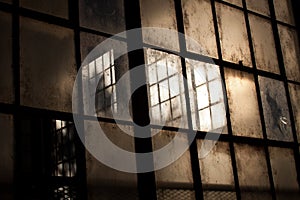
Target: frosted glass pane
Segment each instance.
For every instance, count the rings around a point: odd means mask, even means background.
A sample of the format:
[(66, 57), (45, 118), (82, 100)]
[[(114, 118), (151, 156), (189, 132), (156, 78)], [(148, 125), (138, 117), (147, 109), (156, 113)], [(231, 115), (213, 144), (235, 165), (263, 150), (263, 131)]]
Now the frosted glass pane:
[[(140, 0), (141, 13), (142, 27), (153, 27), (164, 28), (173, 30), (177, 30), (174, 1), (170, 0), (163, 0), (165, 1), (157, 0)], [(178, 35), (176, 34), (171, 37), (169, 35), (161, 34), (153, 32), (146, 32), (148, 33), (143, 32), (143, 40), (147, 43), (174, 50), (179, 50)], [(160, 37), (152, 37), (157, 34)]]
[(29, 0), (20, 0), (20, 6), (26, 8), (34, 10), (40, 12), (48, 14), (57, 16), (59, 17), (68, 18), (68, 0), (50, 0), (52, 1), (46, 0), (41, 0), (37, 1)]
[(260, 91), (262, 99), (263, 109), (267, 135), (269, 139), (279, 140), (284, 141), (291, 141), (293, 140), (291, 127), (289, 114), (284, 86), (282, 82), (274, 80), (269, 78), (259, 77)]
[(270, 15), (269, 8), (268, 0), (258, 0), (260, 1), (254, 0), (246, 0), (248, 10), (249, 10), (260, 13), (261, 14), (270, 16), (268, 15)]
[[(170, 165), (162, 169), (156, 171), (155, 173), (157, 185), (158, 188), (188, 188), (192, 189), (193, 187), (193, 179), (192, 175), (190, 155), (189, 151), (186, 151), (180, 158)], [(170, 142), (171, 142), (174, 137), (176, 134), (176, 132), (165, 131), (161, 131), (156, 134), (156, 135), (152, 137), (153, 145), (153, 150), (161, 149), (162, 148)], [(157, 132), (158, 130), (153, 129), (153, 131)], [(187, 141), (183, 139), (184, 143), (185, 142)]]
[(274, 40), (273, 33), (270, 21), (264, 19), (250, 14), (249, 17), (251, 29), (253, 43), (257, 68), (262, 70), (271, 72), (279, 74), (279, 70), (276, 51)]
[(294, 18), (292, 6), (291, 0), (274, 0), (275, 13), (276, 15), (277, 20), (291, 24), (295, 25), (294, 24)]
[(187, 48), (188, 50), (194, 52), (199, 53), (213, 57), (217, 57), (217, 51), (215, 34), (212, 14), (211, 5), (210, 1), (201, 1), (187, 0), (182, 2), (184, 17), (185, 34), (187, 35), (196, 41), (202, 49), (198, 49), (191, 44), (188, 39)]
[(224, 2), (228, 2), (232, 4), (237, 5), (241, 7), (242, 7), (242, 0), (223, 0)]
[(299, 199), (299, 193), (298, 194), (299, 189), (297, 179), (297, 174), (296, 170), (294, 157), (293, 152), (291, 149), (278, 148), (274, 147), (269, 147), (271, 166), (273, 175), (273, 179), (275, 187), (277, 199), (286, 199), (289, 197), (292, 199)]
[[(237, 164), (239, 183), (242, 193), (246, 191), (245, 196), (249, 196), (249, 192), (256, 192), (258, 196), (260, 194), (269, 193), (270, 191), (269, 181), (268, 174), (266, 159), (264, 151), (264, 148), (260, 147), (252, 146), (244, 144), (234, 144)], [(268, 196), (267, 194), (264, 195)], [(251, 194), (254, 195), (256, 194)]]
[(79, 5), (80, 25), (82, 26), (111, 34), (115, 34), (121, 32), (125, 30), (125, 23), (124, 4), (123, 0), (107, 0), (103, 1), (95, 0), (79, 0)]
[(225, 77), (227, 89), (227, 93), (231, 120), (233, 134), (235, 135), (262, 138), (262, 131), (259, 112), (255, 85), (253, 75), (246, 73), (230, 69), (225, 69)]
[(300, 87), (299, 85), (289, 84), (289, 88), (291, 101), (292, 105), (293, 113), (296, 129), (298, 142), (300, 142), (300, 108), (299, 104), (300, 100)]
[(25, 18), (21, 18), (21, 86), (21, 104), (23, 105), (47, 109), (69, 112), (72, 110), (72, 101), (71, 103), (73, 86), (76, 74), (76, 67), (75, 63), (73, 31), (68, 29), (31, 20)]
[(286, 75), (288, 79), (300, 82), (300, 59), (299, 55), (300, 53), (298, 36), (296, 31), (287, 27), (280, 25), (278, 25), (279, 33), (281, 44), (284, 62), (286, 71)]
[(220, 36), (222, 50), (223, 60), (230, 61), (235, 63), (239, 63), (239, 61), (242, 61), (244, 66), (251, 66), (251, 60), (250, 55), (249, 46), (244, 17), (244, 15), (242, 11), (232, 8), (228, 6), (217, 3), (216, 6), (218, 21)]
[(0, 13), (0, 25), (2, 28), (0, 32), (0, 68), (1, 71), (0, 76), (0, 102), (8, 103), (12, 103), (14, 98), (13, 89), (13, 80), (12, 59), (12, 49), (11, 20), (11, 16), (8, 14), (1, 12)]

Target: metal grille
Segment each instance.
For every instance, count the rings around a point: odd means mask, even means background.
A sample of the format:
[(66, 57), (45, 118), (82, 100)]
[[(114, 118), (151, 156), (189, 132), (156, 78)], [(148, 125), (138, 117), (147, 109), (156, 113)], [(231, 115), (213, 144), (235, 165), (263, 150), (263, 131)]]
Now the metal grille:
[(158, 189), (157, 192), (157, 199), (160, 200), (175, 200), (173, 199), (180, 200), (195, 200), (195, 192), (193, 190), (183, 189)]
[(232, 200), (236, 199), (236, 193), (231, 191), (205, 191), (203, 192), (204, 198), (206, 200), (213, 200), (217, 199), (228, 200)]

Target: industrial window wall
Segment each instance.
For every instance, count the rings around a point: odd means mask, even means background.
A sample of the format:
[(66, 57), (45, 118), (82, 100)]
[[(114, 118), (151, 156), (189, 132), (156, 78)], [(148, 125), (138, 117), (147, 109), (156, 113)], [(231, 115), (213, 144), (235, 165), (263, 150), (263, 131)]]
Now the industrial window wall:
[[(299, 12), (299, 2), (295, 0), (136, 0), (129, 1), (117, 0), (46, 0), (40, 1), (18, 0), (0, 0), (0, 47), (1, 51), (0, 62), (0, 128), (1, 159), (0, 168), (0, 199), (156, 199), (160, 200), (177, 199), (299, 199), (300, 169), (300, 85)], [(131, 174), (112, 169), (99, 162), (85, 149), (76, 132), (72, 115), (72, 94), (75, 78), (83, 60), (98, 44), (116, 33), (138, 27), (156, 27), (174, 30), (192, 38), (201, 45), (201, 51), (179, 36), (172, 38), (152, 38), (143, 32), (135, 40), (143, 43), (143, 48), (117, 58), (114, 56), (118, 49), (110, 50), (86, 64), (83, 77), (92, 85), (98, 77), (95, 105), (99, 123), (110, 140), (121, 148), (134, 152), (148, 152), (160, 148), (170, 142), (178, 130), (188, 133), (196, 131), (196, 137), (188, 149), (177, 161), (162, 169), (147, 173)], [(112, 112), (122, 112), (122, 98), (131, 92), (117, 89), (117, 82), (128, 70), (145, 63), (145, 82), (149, 83), (132, 96), (130, 108), (133, 120), (113, 119)], [(150, 139), (138, 139), (125, 134), (123, 129), (135, 133), (133, 122), (136, 118), (142, 124), (147, 124), (151, 118), (149, 132), (159, 132)], [(129, 45), (130, 38), (124, 35), (113, 39)], [(202, 149), (208, 144), (213, 144), (209, 154), (203, 156)], [(84, 130), (90, 133), (90, 119), (87, 115)], [(185, 124), (180, 122), (183, 115)]]

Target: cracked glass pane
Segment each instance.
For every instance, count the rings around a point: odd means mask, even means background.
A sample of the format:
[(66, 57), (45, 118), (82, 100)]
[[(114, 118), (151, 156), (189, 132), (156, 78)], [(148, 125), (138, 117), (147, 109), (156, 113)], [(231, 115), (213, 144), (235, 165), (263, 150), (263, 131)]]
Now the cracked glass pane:
[(64, 18), (68, 18), (68, 0), (50, 0), (52, 1), (46, 0), (33, 1), (31, 0), (20, 0), (20, 6), (26, 8), (34, 10), (40, 12), (48, 14), (53, 15)]
[(248, 39), (245, 22), (244, 16), (243, 12), (234, 8), (218, 3), (216, 3), (216, 8), (219, 28), (221, 44), (223, 59), (227, 61), (232, 61), (230, 62), (238, 63), (242, 62), (244, 66), (252, 66), (251, 62), (249, 46)]
[(242, 7), (242, 0), (224, 0), (222, 1), (227, 2), (238, 6)]
[(182, 2), (183, 11), (184, 15), (184, 19), (185, 33), (199, 44), (202, 49), (198, 49), (195, 47), (187, 40), (187, 49), (190, 51), (217, 58), (217, 50), (215, 34), (212, 13), (210, 0), (209, 2), (208, 0), (202, 1), (187, 0)]
[(262, 100), (264, 116), (265, 121), (266, 125), (266, 130), (268, 138), (271, 139), (283, 141), (291, 141), (293, 140), (291, 127), (289, 113), (288, 109), (286, 96), (284, 87), (283, 82), (259, 76), (259, 80), (260, 90)]
[(289, 84), (290, 97), (291, 99), (292, 106), (294, 117), (296, 129), (298, 142), (300, 142), (300, 108), (299, 104), (300, 100), (300, 86), (298, 85), (293, 84)]
[(72, 92), (76, 74), (76, 70), (74, 44), (73, 31), (69, 29), (32, 20), (25, 18), (21, 18), (21, 34), (20, 32), (21, 52), (20, 60), (21, 64), (21, 81), (20, 85), (21, 89), (21, 104), (28, 106), (54, 110), (68, 112), (72, 112)]
[(234, 135), (243, 136), (262, 138), (262, 130), (259, 111), (258, 107), (256, 91), (253, 75), (248, 73), (242, 72), (235, 70), (225, 68), (225, 78), (227, 90), (228, 99), (232, 129)]
[(242, 198), (249, 199), (252, 197), (256, 197), (253, 199), (262, 199), (263, 197), (267, 199), (272, 199), (270, 193), (270, 186), (269, 182), (267, 165), (264, 150), (264, 148), (260, 147), (252, 146), (244, 144), (234, 144), (237, 164), (238, 175)]
[(246, 0), (248, 10), (249, 10), (260, 13), (261, 14), (269, 16), (270, 14), (268, 0), (258, 0), (260, 1), (254, 0)]
[(300, 59), (299, 55), (300, 53), (298, 36), (297, 35), (297, 31), (293, 29), (286, 27), (287, 26), (278, 25), (279, 34), (280, 38), (282, 51), (283, 55), (284, 63), (286, 71), (286, 75), (288, 79), (300, 82)]
[(295, 24), (293, 12), (291, 0), (274, 0), (275, 13), (276, 15), (277, 20), (290, 24), (294, 25)]
[(0, 76), (0, 102), (8, 103), (12, 103), (14, 99), (13, 79), (12, 58), (12, 40), (11, 29), (12, 31), (11, 24), (11, 15), (8, 14), (3, 12), (0, 12), (0, 26), (4, 28), (0, 31), (0, 67), (1, 71)]
[(262, 70), (279, 74), (280, 73), (277, 59), (277, 55), (275, 45), (272, 28), (271, 25), (270, 21), (269, 21), (257, 16), (249, 14), (249, 18), (251, 29), (252, 38), (253, 42), (256, 62), (257, 68)]

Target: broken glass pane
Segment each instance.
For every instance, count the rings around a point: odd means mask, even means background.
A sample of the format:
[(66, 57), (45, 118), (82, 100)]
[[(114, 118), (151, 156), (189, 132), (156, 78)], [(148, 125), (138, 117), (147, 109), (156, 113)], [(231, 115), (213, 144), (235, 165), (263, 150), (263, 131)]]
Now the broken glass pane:
[(285, 67), (286, 71), (286, 75), (288, 79), (300, 82), (300, 59), (299, 55), (300, 53), (298, 36), (297, 35), (297, 31), (287, 27), (286, 26), (278, 25), (280, 39), (284, 62)]
[(264, 148), (260, 147), (252, 146), (244, 144), (234, 144), (235, 151), (239, 182), (240, 188), (243, 196), (250, 196), (248, 195), (254, 196), (257, 198), (263, 196), (270, 197), (267, 199), (272, 199), (269, 193), (270, 189), (266, 159), (264, 151)]
[(218, 3), (216, 3), (216, 7), (220, 36), (222, 50), (223, 60), (230, 61), (236, 63), (242, 62), (244, 66), (251, 66), (251, 62), (249, 46), (248, 39), (245, 22), (244, 16), (243, 12), (234, 8)]
[(262, 70), (271, 72), (279, 74), (279, 70), (276, 51), (274, 40), (273, 33), (270, 21), (269, 21), (257, 16), (249, 14), (249, 18), (251, 29), (252, 38), (254, 47), (254, 50), (257, 68)]
[(23, 105), (67, 112), (71, 112), (72, 108), (72, 94), (73, 86), (76, 74), (75, 54), (74, 46), (73, 31), (65, 28), (36, 21), (25, 18), (21, 18), (21, 31), (20, 35), (21, 49), (21, 81), (20, 85), (21, 89), (21, 104)]
[[(170, 0), (166, 0), (162, 1), (158, 0), (140, 0), (141, 13), (142, 27), (153, 27), (169, 29), (177, 31), (174, 1)], [(161, 34), (152, 31), (143, 32), (143, 40), (147, 43), (158, 46), (178, 51), (179, 49), (178, 35), (177, 34), (170, 36), (165, 34)], [(160, 37), (152, 37), (158, 35)]]
[(261, 1), (253, 0), (246, 0), (248, 10), (249, 10), (260, 13), (261, 14), (269, 16), (270, 14), (268, 0), (259, 0)]
[(217, 58), (217, 51), (213, 20), (211, 7), (211, 3), (208, 1), (199, 1), (187, 0), (182, 2), (183, 12), (184, 19), (185, 33), (198, 43), (202, 49), (198, 49), (195, 47), (187, 39), (187, 49), (190, 51)]
[(242, 0), (224, 0), (222, 1), (228, 2), (235, 5), (242, 7)]
[(266, 125), (266, 130), (268, 138), (271, 139), (283, 141), (291, 141), (293, 140), (291, 127), (289, 113), (287, 105), (287, 101), (284, 86), (282, 82), (268, 78), (263, 77), (259, 77), (260, 92), (261, 94), (263, 107), (264, 117)]
[(277, 199), (298, 199), (299, 197), (299, 188), (297, 180), (297, 175), (295, 163), (294, 156), (292, 149), (287, 149), (275, 147), (269, 147), (270, 157), (271, 166), (272, 170), (274, 183), (276, 192)]
[(46, 0), (33, 1), (31, 0), (20, 0), (20, 6), (26, 8), (34, 10), (40, 12), (48, 14), (53, 15), (64, 18), (68, 18), (68, 0), (50, 0), (52, 1)]
[(300, 99), (300, 86), (298, 85), (293, 84), (289, 84), (290, 97), (291, 99), (292, 106), (294, 117), (295, 124), (296, 128), (298, 142), (300, 142), (300, 109), (299, 105)]
[(103, 1), (95, 0), (79, 0), (79, 5), (80, 25), (82, 26), (111, 34), (115, 34), (121, 32), (125, 30), (125, 23), (124, 4), (123, 0), (101, 0)]
[(274, 0), (275, 13), (276, 15), (277, 20), (290, 24), (294, 25), (294, 17), (293, 13), (292, 4), (291, 0)]
[(0, 12), (0, 27), (1, 25), (2, 29), (0, 32), (0, 68), (1, 71), (0, 76), (0, 102), (8, 103), (12, 103), (14, 99), (13, 80), (12, 58), (12, 42), (11, 29), (12, 31), (11, 24), (11, 17), (10, 15), (3, 12)]
[(230, 114), (231, 121), (233, 134), (235, 135), (262, 138), (262, 130), (257, 100), (256, 90), (253, 75), (243, 72), (225, 68), (225, 76), (227, 91)]

